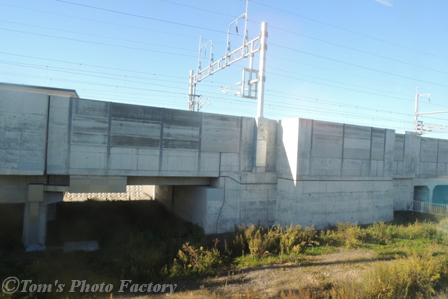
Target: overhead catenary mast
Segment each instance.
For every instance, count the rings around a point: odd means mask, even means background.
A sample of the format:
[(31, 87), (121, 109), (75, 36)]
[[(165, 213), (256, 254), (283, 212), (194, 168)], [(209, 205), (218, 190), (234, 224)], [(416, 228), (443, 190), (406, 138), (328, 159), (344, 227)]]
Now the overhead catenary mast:
[[(261, 32), (259, 36), (249, 41), (248, 32), (248, 6), (249, 0), (246, 0), (246, 12), (231, 22), (228, 28), (227, 35), (226, 54), (216, 61), (213, 58), (213, 42), (210, 40), (202, 45), (202, 35), (200, 38), (198, 61), (198, 66), (196, 74), (192, 69), (190, 73), (188, 109), (191, 111), (199, 111), (204, 103), (201, 100), (201, 96), (196, 94), (196, 87), (199, 82), (230, 65), (249, 57), (249, 68), (243, 68), (242, 80), (234, 85), (224, 88), (220, 88), (225, 92), (232, 91), (232, 86), (241, 86), (241, 90), (236, 92), (236, 95), (247, 98), (258, 99), (258, 108), (257, 117), (263, 117), (265, 72), (265, 68), (267, 45), (267, 23), (263, 22), (261, 26)], [(233, 26), (238, 34), (238, 22), (244, 19), (244, 37), (242, 45), (236, 49), (232, 51), (230, 41), (230, 31)], [(208, 66), (202, 68), (201, 63), (201, 55), (208, 47), (210, 54)], [(260, 52), (259, 70), (253, 69), (253, 63), (254, 53)]]
[(419, 94), (418, 91), (419, 87), (418, 86), (416, 87), (415, 102), (414, 124), (414, 132), (418, 133), (422, 135), (425, 131), (431, 131), (434, 129), (447, 129), (446, 127), (439, 125), (428, 126), (428, 125), (423, 126), (423, 122), (418, 120), (418, 116), (421, 115), (435, 114), (444, 113), (448, 113), (448, 110), (439, 111), (431, 112), (419, 112), (419, 97), (426, 96), (430, 99), (430, 94)]

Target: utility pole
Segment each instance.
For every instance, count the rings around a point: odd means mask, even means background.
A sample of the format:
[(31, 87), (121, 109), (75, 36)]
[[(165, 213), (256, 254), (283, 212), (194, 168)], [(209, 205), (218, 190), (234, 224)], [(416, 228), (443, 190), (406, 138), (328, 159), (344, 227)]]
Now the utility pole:
[(266, 79), (265, 74), (266, 53), (267, 49), (267, 44), (266, 42), (268, 33), (267, 32), (267, 23), (263, 22), (261, 27), (260, 50), (260, 58), (258, 80), (258, 102), (257, 117), (261, 118), (263, 117), (264, 103), (264, 88)]
[(429, 101), (430, 97), (430, 94), (418, 94), (418, 90), (419, 88), (417, 85), (416, 89), (415, 102), (414, 125), (414, 132), (418, 133), (423, 134), (424, 130), (423, 122), (419, 122), (418, 120), (418, 116), (421, 115), (435, 114), (444, 113), (448, 113), (448, 110), (429, 112), (419, 112), (419, 97), (423, 96), (427, 96)]
[[(261, 23), (261, 32), (259, 36), (249, 41), (247, 25), (248, 23), (248, 6), (249, 0), (246, 0), (246, 12), (230, 23), (227, 33), (226, 54), (216, 61), (213, 60), (213, 44), (211, 40), (202, 45), (202, 35), (200, 39), (198, 62), (198, 67), (196, 75), (191, 69), (189, 80), (189, 97), (188, 102), (190, 111), (195, 111), (195, 107), (201, 96), (196, 94), (196, 87), (199, 82), (230, 65), (235, 63), (245, 58), (250, 58), (249, 64), (249, 68), (243, 68), (243, 80), (227, 88), (231, 91), (232, 86), (241, 85), (241, 92), (237, 93), (242, 97), (256, 99), (258, 100), (258, 106), (257, 117), (263, 117), (264, 87), (266, 79), (265, 71), (267, 44), (267, 22)], [(244, 38), (241, 46), (232, 51), (230, 41), (230, 30), (234, 25), (238, 35), (238, 22), (244, 18)], [(208, 44), (210, 47), (210, 57), (208, 66), (202, 68), (200, 59), (202, 51)], [(259, 70), (253, 69), (253, 63), (254, 53), (260, 52)], [(221, 88), (225, 92), (227, 92), (226, 88)], [(257, 79), (252, 79), (254, 74)]]
[(418, 133), (418, 119), (419, 111), (418, 113), (419, 107), (419, 97), (422, 96), (427, 96), (429, 100), (430, 98), (430, 94), (418, 94), (418, 92), (419, 86), (416, 87), (415, 101), (415, 105), (414, 122), (414, 132)]

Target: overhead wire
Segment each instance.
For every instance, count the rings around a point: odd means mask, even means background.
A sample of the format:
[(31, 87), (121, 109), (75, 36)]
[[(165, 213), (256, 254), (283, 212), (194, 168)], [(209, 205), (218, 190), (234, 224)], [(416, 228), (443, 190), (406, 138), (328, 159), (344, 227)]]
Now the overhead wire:
[(129, 25), (125, 24), (121, 24), (107, 21), (105, 21), (83, 17), (70, 15), (66, 14), (51, 12), (38, 9), (36, 9), (14, 5), (10, 4), (0, 3), (0, 6), (12, 7), (13, 8), (19, 9), (48, 14), (66, 17), (76, 19), (93, 22), (117, 26), (125, 28), (136, 29), (140, 30), (156, 32), (166, 34), (185, 37), (196, 38), (198, 37), (194, 36), (191, 36), (179, 33), (172, 32), (168, 31), (163, 31), (150, 28), (147, 28)]
[(227, 33), (227, 32), (220, 30), (218, 30), (201, 26), (192, 25), (168, 20), (150, 17), (147, 16), (124, 12), (116, 10), (99, 7), (91, 5), (83, 4), (70, 1), (62, 0), (56, 0), (56, 1), (73, 5), (92, 9), (102, 11), (133, 17), (149, 20), (159, 22), (170, 24), (187, 27), (197, 29), (220, 33)]
[(56, 36), (47, 34), (37, 33), (30, 32), (26, 31), (3, 28), (0, 27), (0, 30), (17, 33), (19, 33), (37, 36), (53, 38), (65, 40), (85, 43), (106, 46), (121, 48), (132, 50), (136, 50), (155, 53), (167, 55), (171, 55), (196, 58), (198, 56), (179, 53), (169, 52), (149, 49), (139, 48), (127, 46), (117, 45), (99, 42), (89, 41), (78, 39), (66, 37)]
[(194, 50), (183, 47), (176, 47), (176, 46), (153, 43), (146, 42), (142, 41), (141, 40), (137, 41), (126, 39), (122, 39), (114, 37), (106, 36), (83, 32), (78, 32), (69, 30), (65, 30), (58, 28), (53, 28), (44, 26), (40, 26), (35, 24), (28, 24), (17, 22), (8, 21), (2, 20), (0, 18), (0, 22), (11, 24), (19, 25), (28, 27), (37, 28), (56, 31), (73, 34), (85, 35), (85, 36), (101, 38), (125, 42), (135, 43), (160, 47), (164, 47), (172, 49), (176, 49), (184, 51), (192, 51), (197, 52), (197, 49)]
[(402, 45), (388, 41), (356, 31), (331, 24), (318, 20), (286, 10), (259, 2), (259, 1), (252, 0), (251, 2), (263, 6), (267, 7), (271, 9), (279, 11), (304, 19), (326, 26), (350, 33), (356, 35), (361, 36), (373, 40), (387, 44), (412, 51), (446, 60), (448, 60), (448, 58), (424, 51)]
[(300, 53), (319, 58), (347, 65), (354, 67), (363, 69), (380, 73), (405, 79), (416, 81), (416, 80), (423, 83), (426, 83), (439, 86), (448, 88), (448, 85), (443, 84), (410, 77), (393, 73), (391, 72), (381, 70), (349, 62), (329, 57), (300, 50), (289, 47), (276, 44), (270, 43), (270, 45), (288, 50), (295, 52)]
[[(72, 4), (78, 5), (78, 4), (68, 1), (58, 1)], [(97, 8), (94, 7), (92, 8), (104, 10), (107, 11), (111, 11), (107, 9)], [(175, 25), (178, 25), (183, 26), (189, 24), (185, 24), (179, 23)], [(166, 0), (163, 2), (174, 3), (171, 1), (166, 1)], [(133, 16), (133, 14), (123, 13), (124, 14)], [(351, 91), (362, 92), (358, 90), (357, 90), (353, 90)], [(110, 12), (118, 13), (120, 13), (116, 11), (112, 11)], [(135, 17), (145, 17), (143, 16), (135, 15), (137, 16)], [(318, 82), (314, 82), (317, 84), (323, 84), (319, 82)], [(82, 6), (89, 7), (88, 5), (80, 5)], [(374, 95), (382, 96), (384, 95), (376, 94)], [(326, 79), (320, 78), (317, 79), (321, 79), (325, 80)], [(442, 86), (447, 87), (446, 85), (442, 85)], [(177, 5), (182, 5), (178, 3), (177, 3)], [(207, 30), (204, 28), (199, 28), (202, 29)], [(324, 59), (329, 59), (325, 57), (324, 57)], [(408, 78), (411, 79), (416, 80), (413, 78)], [(290, 77), (296, 79), (298, 78)], [(273, 45), (276, 46), (280, 46), (278, 45)], [(297, 49), (293, 50), (296, 51), (297, 51)], [(276, 74), (274, 73), (269, 73), (272, 74)], [(177, 77), (180, 78), (184, 78), (182, 77)], [(305, 53), (308, 54), (310, 53)], [(374, 70), (377, 71), (379, 70)], [(429, 83), (431, 82), (426, 82)], [(348, 83), (343, 83), (346, 84)], [(433, 84), (435, 83), (430, 83)], [(221, 32), (223, 32), (222, 30)], [(190, 57), (192, 57), (191, 55)], [(417, 66), (416, 64), (415, 66)], [(397, 75), (396, 73), (395, 75)], [(424, 80), (423, 82), (425, 82)]]

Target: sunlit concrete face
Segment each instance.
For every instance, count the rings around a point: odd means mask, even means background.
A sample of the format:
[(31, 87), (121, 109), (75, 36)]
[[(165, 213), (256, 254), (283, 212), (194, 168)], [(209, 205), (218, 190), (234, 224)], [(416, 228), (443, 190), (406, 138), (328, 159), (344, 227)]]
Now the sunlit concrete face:
[(394, 132), (389, 130), (332, 123), (302, 119), (279, 121), (276, 171), (278, 175), (277, 194), (277, 222), (283, 218), (290, 222), (303, 225), (314, 225), (320, 229), (334, 224), (338, 221), (347, 222), (370, 223), (376, 221), (387, 221), (393, 219), (393, 183), (391, 169), (393, 158)]

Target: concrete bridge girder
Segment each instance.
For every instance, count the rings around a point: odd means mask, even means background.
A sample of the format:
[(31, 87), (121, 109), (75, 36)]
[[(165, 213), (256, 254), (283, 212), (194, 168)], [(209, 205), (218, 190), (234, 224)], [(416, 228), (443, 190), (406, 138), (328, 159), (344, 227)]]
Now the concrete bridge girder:
[(428, 186), (431, 193), (437, 185), (447, 185), (448, 169), (448, 141), (421, 137), (416, 133), (397, 134), (392, 130), (304, 119), (271, 120), (183, 111), (170, 109), (86, 100), (73, 97), (73, 93), (51, 93), (32, 90), (4, 90), (0, 88), (0, 170), (1, 202), (26, 203), (24, 231), (25, 243), (45, 241), (43, 220), (51, 200), (59, 200), (61, 192), (125, 192), (127, 185), (158, 185), (156, 192), (163, 202), (169, 197), (171, 187), (171, 202), (165, 202), (180, 214), (203, 225), (207, 232), (222, 232), (242, 224), (314, 224), (320, 228), (342, 221), (365, 223), (392, 220), (394, 210), (406, 208), (413, 198), (414, 185)]

